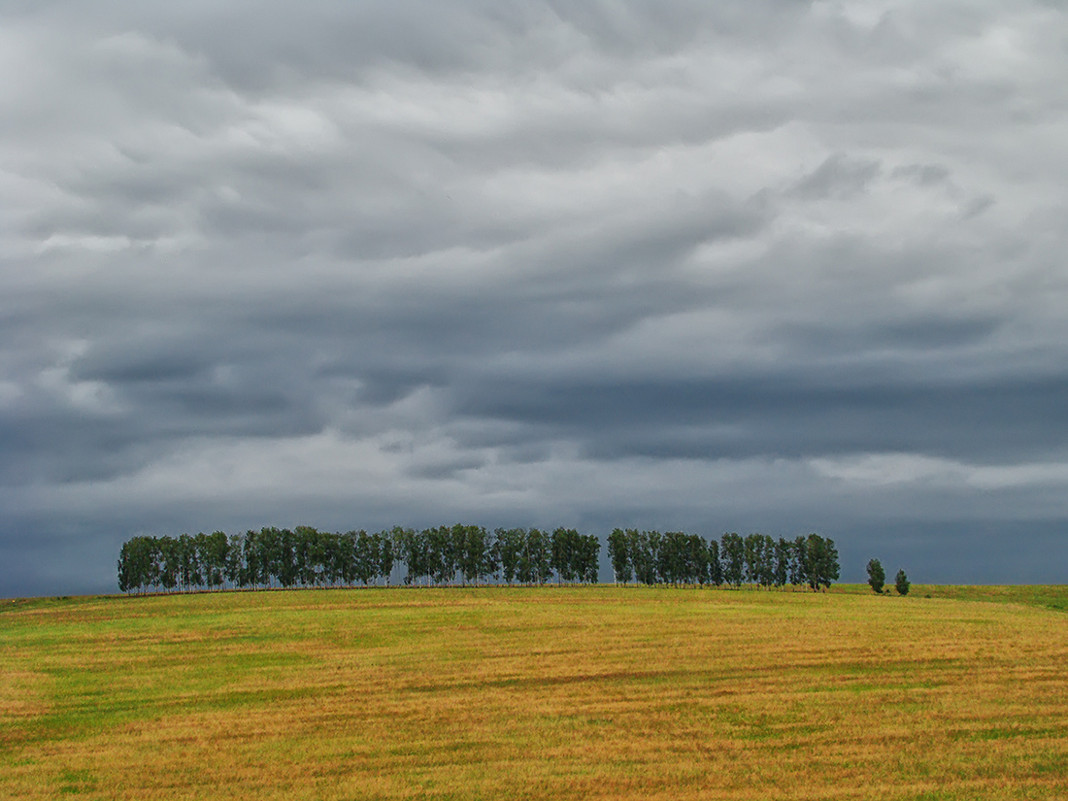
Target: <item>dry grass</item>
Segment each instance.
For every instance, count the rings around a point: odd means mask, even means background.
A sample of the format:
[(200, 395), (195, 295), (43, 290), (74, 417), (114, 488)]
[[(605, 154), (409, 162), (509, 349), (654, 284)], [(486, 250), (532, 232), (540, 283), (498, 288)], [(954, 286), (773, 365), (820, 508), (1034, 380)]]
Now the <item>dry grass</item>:
[(1068, 617), (1062, 611), (1067, 588), (987, 590), (947, 589), (914, 586), (910, 598), (879, 598), (850, 587), (828, 594), (599, 587), (590, 588), (309, 591), (11, 603), (0, 614), (0, 797), (25, 799), (292, 799), (602, 798), (725, 799), (1049, 799), (1068, 797)]

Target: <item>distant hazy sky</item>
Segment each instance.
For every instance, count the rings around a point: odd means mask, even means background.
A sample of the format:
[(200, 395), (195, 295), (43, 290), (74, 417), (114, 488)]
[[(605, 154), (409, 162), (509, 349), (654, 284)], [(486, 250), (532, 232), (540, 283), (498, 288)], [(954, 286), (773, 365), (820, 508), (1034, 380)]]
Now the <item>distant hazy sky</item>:
[(332, 530), (449, 524), (571, 526), (602, 535), (616, 525), (702, 532), (822, 533), (837, 540), (845, 579), (859, 580), (870, 556), (918, 581), (1068, 582), (1068, 12), (1061, 3), (997, 0), (885, 2), (536, 0), (237, 2), (0, 2), (0, 596), (114, 591), (117, 549), (130, 536), (309, 524)]

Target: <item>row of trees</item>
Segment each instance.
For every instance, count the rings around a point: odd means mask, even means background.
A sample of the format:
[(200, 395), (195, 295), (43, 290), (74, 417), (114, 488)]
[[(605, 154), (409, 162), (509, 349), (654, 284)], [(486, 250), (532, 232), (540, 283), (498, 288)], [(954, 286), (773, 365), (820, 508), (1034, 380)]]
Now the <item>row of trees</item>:
[(598, 579), (600, 544), (595, 535), (582, 535), (574, 529), (560, 527), (550, 533), (536, 528), (497, 529), (491, 533), (481, 526), (454, 525), (421, 530), (395, 528), (390, 532), (397, 555), (405, 567), (405, 583), (463, 584), (502, 580), (507, 583), (542, 584), (555, 579), (563, 583), (596, 583)]
[(812, 534), (791, 540), (755, 533), (743, 537), (736, 533), (725, 533), (718, 542), (714, 539), (707, 541), (699, 535), (676, 532), (642, 531), (616, 528), (608, 537), (608, 550), (616, 582), (628, 583), (633, 580), (646, 584), (703, 584), (739, 586), (746, 582), (763, 588), (807, 585), (814, 590), (829, 587), (839, 576), (838, 554), (833, 540)]
[(540, 584), (550, 581), (595, 583), (598, 578), (600, 543), (596, 535), (581, 535), (575, 529), (558, 528), (550, 533), (536, 529), (498, 529), (491, 533), (481, 526), (457, 525), (416, 530), (399, 527), (371, 534), (361, 530), (334, 534), (303, 525), (290, 529), (267, 528), (229, 536), (220, 530), (210, 534), (132, 538), (122, 546), (118, 563), (118, 585), (122, 592), (211, 590), (225, 588), (348, 586), (389, 583), (396, 567), (403, 569), (404, 583), (433, 584), (475, 584), (502, 579), (508, 583)]
[(123, 544), (118, 563), (118, 584), (121, 591), (167, 591), (235, 587), (311, 586), (368, 583), (383, 575), (389, 575), (393, 568), (393, 539), (384, 533), (370, 535), (363, 531), (340, 533), (321, 532), (311, 527), (299, 526), (295, 530), (270, 528), (228, 536), (220, 530), (210, 534), (153, 537), (137, 536)]
[[(597, 536), (562, 527), (551, 531), (521, 528), (488, 530), (480, 526), (458, 524), (417, 530), (398, 527), (370, 534), (363, 530), (333, 533), (301, 525), (292, 530), (271, 527), (229, 536), (220, 531), (175, 537), (137, 536), (123, 544), (118, 562), (118, 589), (127, 592), (236, 588), (347, 586), (389, 583), (396, 572), (406, 584), (438, 585), (483, 583), (488, 581), (526, 584), (598, 582), (601, 545)], [(839, 576), (838, 555), (833, 541), (814, 534), (790, 540), (759, 534), (726, 534), (718, 541), (687, 533), (614, 529), (608, 540), (608, 550), (617, 583), (713, 585), (777, 587), (807, 585), (814, 590), (828, 587)]]

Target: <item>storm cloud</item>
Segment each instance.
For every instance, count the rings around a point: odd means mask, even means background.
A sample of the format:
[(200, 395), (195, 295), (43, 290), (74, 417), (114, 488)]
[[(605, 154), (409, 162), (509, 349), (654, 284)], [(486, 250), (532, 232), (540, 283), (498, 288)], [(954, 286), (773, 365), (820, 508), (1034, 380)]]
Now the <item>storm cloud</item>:
[(0, 595), (113, 591), (118, 546), (130, 536), (306, 524), (333, 529), (473, 521), (487, 525), (576, 525), (602, 535), (616, 525), (835, 537), (843, 558), (843, 579), (859, 580), (871, 555), (921, 581), (1064, 581), (1068, 562), (1068, 154), (1068, 12), (1048, 2), (484, 2), (228, 3), (0, 3)]

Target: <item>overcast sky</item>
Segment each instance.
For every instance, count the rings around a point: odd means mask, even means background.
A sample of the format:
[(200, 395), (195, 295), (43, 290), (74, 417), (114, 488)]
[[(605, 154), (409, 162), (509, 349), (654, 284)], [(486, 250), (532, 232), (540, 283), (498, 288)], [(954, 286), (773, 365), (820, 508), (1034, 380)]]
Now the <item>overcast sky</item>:
[(332, 530), (443, 524), (569, 526), (604, 535), (614, 526), (789, 535), (818, 531), (838, 542), (845, 580), (861, 581), (870, 556), (920, 582), (1066, 582), (1068, 570), (1068, 14), (1059, 3), (1003, 0), (885, 2), (534, 0), (91, 3), (0, 0), (0, 596), (114, 591), (117, 550), (131, 536), (308, 524)]

